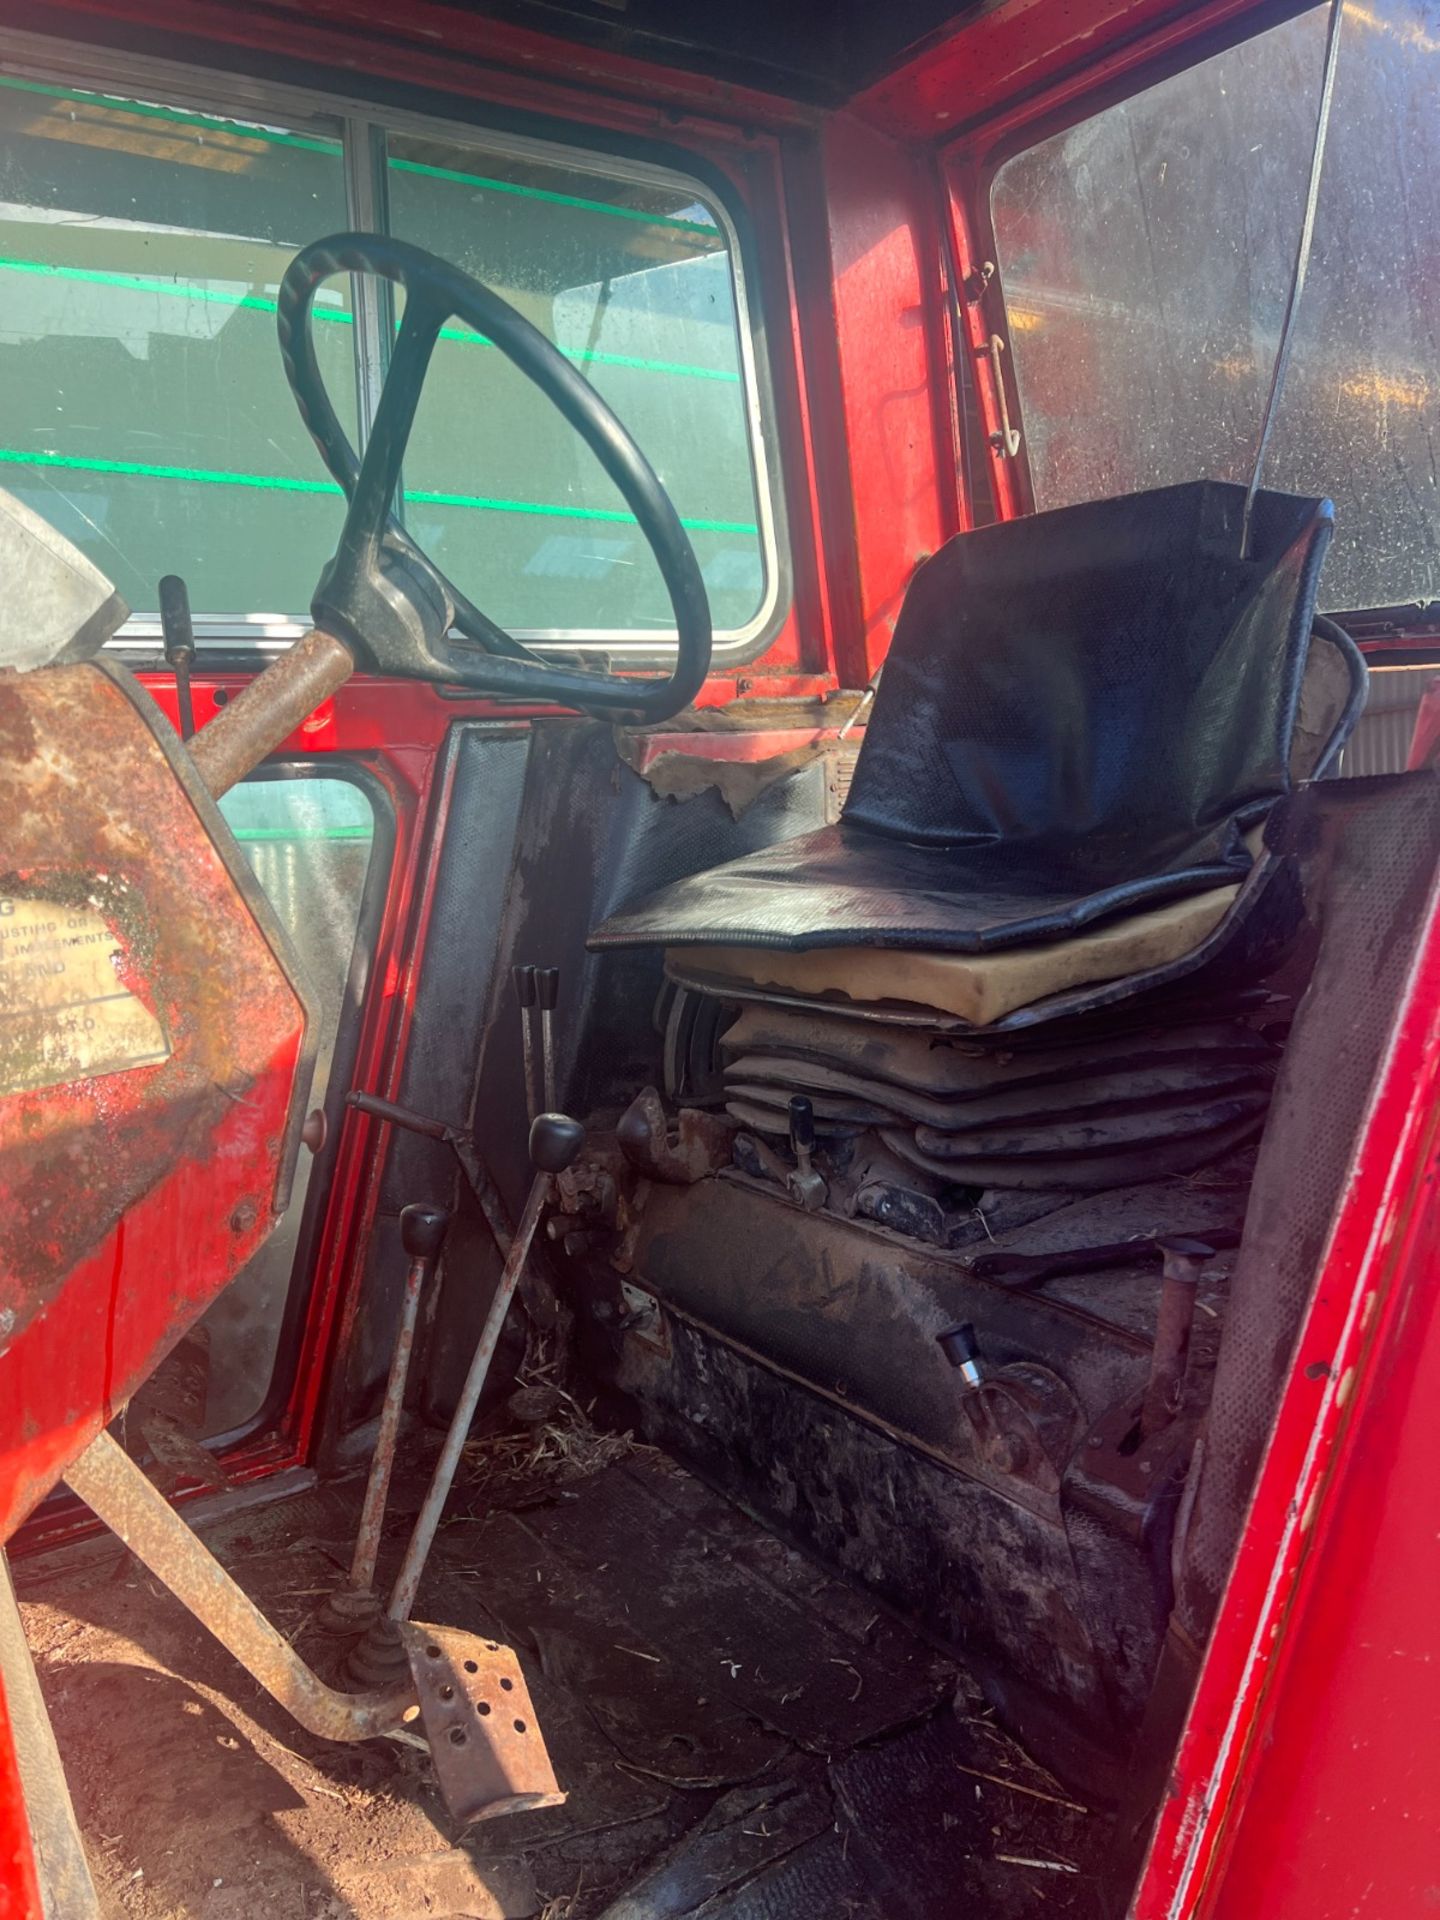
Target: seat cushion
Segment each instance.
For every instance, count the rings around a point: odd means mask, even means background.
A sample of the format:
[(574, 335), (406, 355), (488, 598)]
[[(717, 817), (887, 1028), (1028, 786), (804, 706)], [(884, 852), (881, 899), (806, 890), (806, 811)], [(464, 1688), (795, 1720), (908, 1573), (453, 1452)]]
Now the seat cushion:
[(1328, 502), (1269, 492), (1258, 497), (1251, 557), (1239, 557), (1244, 488), (1206, 481), (1027, 517), (956, 537), (917, 573), (906, 598), (840, 823), (679, 882), (610, 918), (592, 937), (592, 946), (881, 947), (976, 953), (1066, 939), (1103, 920), (1239, 881), (1251, 865), (1242, 836), (1290, 786), (1298, 696), (1309, 646), (1317, 574), (1332, 522)]
[(797, 952), (769, 948), (689, 947), (676, 956), (685, 974), (815, 998), (838, 995), (865, 1004), (902, 1002), (940, 1010), (981, 1028), (1049, 995), (1073, 988), (1147, 972), (1191, 953), (1218, 926), (1240, 889), (1230, 884), (1134, 914), (1070, 938), (1016, 950), (977, 955), (908, 951), (857, 946), (820, 948)]

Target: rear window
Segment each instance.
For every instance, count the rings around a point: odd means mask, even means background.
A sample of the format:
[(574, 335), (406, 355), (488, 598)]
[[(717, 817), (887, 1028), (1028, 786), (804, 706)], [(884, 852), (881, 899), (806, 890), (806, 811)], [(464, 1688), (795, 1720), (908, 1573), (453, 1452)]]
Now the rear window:
[[(1315, 9), (1162, 82), (1007, 160), (994, 175), (991, 208), (1035, 502), (1040, 509), (1204, 476), (1248, 482), (1293, 266), (1315, 124), (1327, 15)], [(1440, 0), (1415, 6), (1347, 4), (1308, 281), (1263, 480), (1268, 486), (1327, 495), (1336, 503), (1336, 535), (1321, 581), (1321, 603), (1333, 611), (1428, 602), (1440, 597), (1440, 339), (1436, 324), (1440, 230)]]

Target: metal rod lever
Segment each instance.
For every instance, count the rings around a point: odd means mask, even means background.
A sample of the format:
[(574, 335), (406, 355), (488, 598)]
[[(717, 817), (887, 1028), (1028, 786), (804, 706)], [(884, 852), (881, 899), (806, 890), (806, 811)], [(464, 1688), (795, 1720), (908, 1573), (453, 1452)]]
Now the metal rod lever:
[(65, 1471), (65, 1482), (300, 1725), (319, 1738), (352, 1743), (396, 1730), (417, 1699), (413, 1686), (369, 1694), (346, 1694), (326, 1686), (300, 1658), (277, 1628), (266, 1618), (108, 1432), (103, 1430)]
[[(981, 1253), (961, 1263), (977, 1277), (1021, 1290), (1036, 1286), (1049, 1279), (1090, 1273), (1145, 1261), (1164, 1250), (1165, 1240), (1152, 1235), (1139, 1235), (1131, 1239), (1100, 1246), (1062, 1249), (1040, 1254), (1028, 1254), (1006, 1250)], [(1238, 1246), (1241, 1236), (1239, 1229), (1221, 1228), (1206, 1230), (1206, 1243), (1214, 1252)]]
[(572, 1163), (583, 1143), (583, 1130), (564, 1115), (541, 1114), (532, 1125), (530, 1136), (531, 1157), (537, 1169), (488, 1313), (477, 1342), (467, 1375), (386, 1612), (392, 1622), (407, 1618), (414, 1605), (423, 1573), (482, 1393), (508, 1310), (525, 1266), (540, 1219), (553, 1190), (553, 1176)]
[(543, 1071), (543, 1111), (550, 1113), (557, 1111), (557, 1094), (554, 1037), (554, 1012), (558, 1002), (559, 972), (557, 968), (548, 967), (535, 969), (541, 1032)]
[(1155, 1243), (1163, 1258), (1163, 1275), (1149, 1379), (1140, 1420), (1141, 1434), (1147, 1437), (1157, 1432), (1175, 1417), (1183, 1400), (1198, 1284), (1205, 1263), (1216, 1251), (1210, 1243), (1194, 1239), (1172, 1238)]
[(392, 1474), (420, 1300), (427, 1281), (433, 1275), (449, 1224), (448, 1210), (414, 1203), (400, 1212), (401, 1241), (409, 1259), (398, 1328), (349, 1577), (351, 1589), (357, 1594), (369, 1594), (373, 1588), (388, 1490)]
[(367, 1092), (353, 1090), (346, 1095), (346, 1105), (380, 1120), (450, 1145), (482, 1212), (503, 1258), (508, 1252), (513, 1236), (513, 1228), (507, 1206), (480, 1156), (472, 1133), (467, 1129), (414, 1111)]
[(511, 971), (521, 1014), (523, 1064), (527, 1123), (533, 1123), (536, 1113), (534, 1090), (535, 1082), (535, 1060), (533, 1014), (537, 996), (537, 969), (529, 965), (517, 965)]

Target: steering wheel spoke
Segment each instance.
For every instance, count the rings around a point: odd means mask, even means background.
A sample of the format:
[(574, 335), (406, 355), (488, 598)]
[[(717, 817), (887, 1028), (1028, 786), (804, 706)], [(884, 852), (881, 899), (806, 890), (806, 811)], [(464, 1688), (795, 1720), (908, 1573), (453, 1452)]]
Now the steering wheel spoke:
[[(294, 258), (281, 285), (276, 311), (282, 358), (298, 407), (327, 468), (350, 503), (337, 550), (322, 576), (311, 610), (316, 626), (337, 635), (372, 669), (566, 706), (615, 718), (664, 719), (692, 701), (710, 667), (711, 629), (708, 601), (691, 543), (664, 488), (630, 435), (592, 386), (539, 330), (483, 284), (419, 248), (380, 235), (342, 234), (314, 243)], [(664, 677), (624, 676), (545, 661), (483, 614), (433, 565), (405, 530), (394, 512), (403, 461), (436, 340), (451, 317), (477, 328), (546, 395), (585, 441), (618, 488), (654, 553), (674, 609), (678, 644), (674, 668)], [(343, 271), (376, 273), (404, 287), (407, 305), (362, 463), (358, 460), (327, 394), (315, 354), (312, 319), (314, 295), (324, 281)], [(452, 630), (470, 645), (455, 645)]]

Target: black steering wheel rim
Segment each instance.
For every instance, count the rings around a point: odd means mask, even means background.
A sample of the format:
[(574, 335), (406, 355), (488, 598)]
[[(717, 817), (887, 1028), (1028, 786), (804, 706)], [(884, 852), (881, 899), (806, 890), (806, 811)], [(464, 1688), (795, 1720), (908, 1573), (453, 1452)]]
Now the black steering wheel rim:
[[(712, 637), (708, 600), (692, 545), (670, 498), (638, 445), (591, 384), (539, 330), (483, 283), (419, 247), (384, 236), (348, 232), (314, 242), (295, 256), (282, 281), (277, 302), (277, 327), (284, 370), (301, 415), (324, 464), (346, 495), (349, 506), (339, 545), (314, 606), (316, 623), (349, 628), (339, 634), (363, 655), (380, 653), (361, 611), (368, 594), (373, 602), (384, 575), (395, 576), (397, 561), (431, 617), (426, 642), (407, 646), (403, 662), (376, 657), (375, 665), (514, 697), (538, 699), (605, 715), (661, 720), (693, 701), (709, 669)], [(476, 328), (537, 386), (585, 441), (626, 502), (660, 567), (675, 616), (678, 641), (674, 666), (664, 677), (622, 676), (545, 661), (488, 618), (433, 565), (395, 517), (392, 506), (414, 415), (440, 328), (453, 318)], [(324, 281), (344, 272), (377, 274), (405, 288), (406, 308), (363, 460), (356, 454), (329, 398), (315, 352), (312, 318), (315, 295)], [(471, 645), (457, 649), (446, 636), (452, 625)]]

